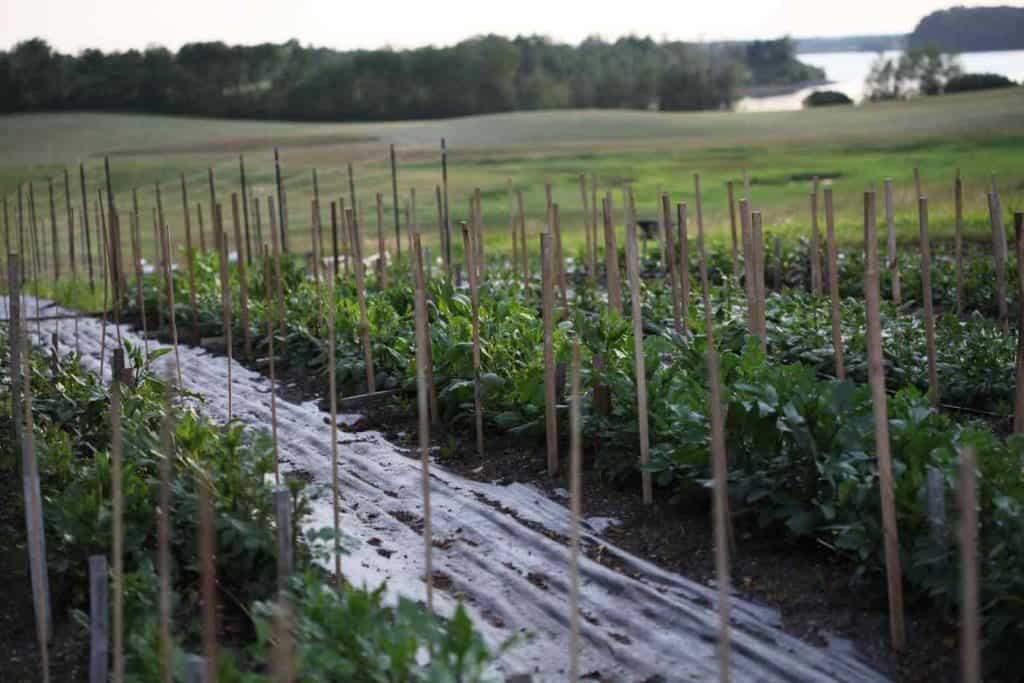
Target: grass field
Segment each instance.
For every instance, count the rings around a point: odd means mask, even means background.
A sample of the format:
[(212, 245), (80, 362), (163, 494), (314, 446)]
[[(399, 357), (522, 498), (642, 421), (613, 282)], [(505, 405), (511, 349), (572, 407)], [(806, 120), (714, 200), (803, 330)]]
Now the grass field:
[(833, 178), (839, 233), (847, 242), (860, 239), (861, 192), (891, 176), (896, 184), (897, 220), (901, 239), (912, 243), (917, 233), (911, 169), (918, 165), (931, 206), (932, 232), (938, 239), (952, 234), (952, 179), (958, 167), (964, 176), (969, 233), (982, 240), (989, 232), (985, 190), (995, 173), (1006, 210), (1024, 207), (1024, 89), (1018, 89), (920, 99), (909, 102), (779, 113), (670, 113), (623, 111), (553, 111), (494, 115), (439, 121), (368, 124), (318, 124), (210, 120), (119, 114), (47, 114), (0, 116), (0, 190), (8, 199), (12, 222), (16, 214), (14, 193), (19, 182), (34, 179), (38, 217), (48, 220), (47, 176), (55, 178), (58, 225), (64, 226), (63, 168), (71, 168), (73, 207), (80, 208), (76, 163), (85, 161), (92, 202), (102, 179), (102, 154), (111, 154), (114, 189), (123, 212), (130, 206), (130, 189), (139, 188), (144, 250), (152, 250), (151, 212), (155, 202), (154, 183), (161, 182), (167, 219), (177, 240), (184, 240), (178, 174), (186, 175), (192, 208), (200, 201), (209, 227), (207, 167), (216, 172), (218, 197), (230, 217), (230, 193), (238, 190), (238, 153), (244, 153), (252, 195), (262, 198), (274, 192), (273, 145), (280, 146), (289, 202), (292, 243), (307, 244), (313, 167), (317, 168), (323, 201), (348, 196), (345, 163), (353, 163), (369, 239), (375, 235), (374, 192), (384, 193), (386, 235), (393, 235), (386, 144), (398, 145), (400, 193), (417, 190), (418, 220), (431, 243), (436, 241), (435, 184), (440, 182), (439, 140), (446, 137), (450, 151), (449, 177), (453, 220), (464, 217), (472, 188), (481, 187), (490, 248), (503, 249), (508, 225), (507, 180), (524, 192), (529, 223), (535, 235), (544, 220), (544, 183), (551, 182), (569, 243), (582, 243), (578, 173), (596, 174), (600, 190), (612, 189), (617, 209), (626, 182), (634, 188), (640, 214), (652, 216), (659, 185), (677, 201), (693, 202), (693, 172), (701, 173), (706, 223), (718, 240), (729, 232), (725, 182), (749, 168), (755, 207), (762, 210), (767, 231), (790, 236), (806, 234), (810, 175)]

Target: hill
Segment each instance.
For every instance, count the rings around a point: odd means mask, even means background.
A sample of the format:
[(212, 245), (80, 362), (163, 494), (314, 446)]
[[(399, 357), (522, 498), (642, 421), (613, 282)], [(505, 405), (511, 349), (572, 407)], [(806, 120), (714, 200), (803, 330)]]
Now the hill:
[(957, 7), (932, 13), (923, 18), (908, 38), (909, 47), (920, 47), (932, 44), (947, 52), (987, 51), (1024, 49), (1024, 7), (999, 6), (995, 7)]

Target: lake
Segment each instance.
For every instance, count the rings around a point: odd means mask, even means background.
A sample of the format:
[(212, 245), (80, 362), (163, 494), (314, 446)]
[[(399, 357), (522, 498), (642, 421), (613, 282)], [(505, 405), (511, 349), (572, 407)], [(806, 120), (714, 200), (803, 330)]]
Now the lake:
[[(805, 53), (796, 55), (801, 61), (824, 69), (830, 85), (803, 88), (790, 94), (764, 97), (744, 97), (736, 105), (736, 111), (780, 111), (801, 109), (804, 98), (813, 91), (826, 89), (844, 92), (857, 103), (864, 97), (864, 82), (877, 55), (875, 52), (835, 52), (831, 53)], [(961, 53), (959, 58), (965, 73), (995, 73), (1003, 75), (1019, 83), (1024, 81), (1024, 50), (1010, 51), (973, 52)], [(901, 51), (886, 51), (885, 57), (898, 57)]]

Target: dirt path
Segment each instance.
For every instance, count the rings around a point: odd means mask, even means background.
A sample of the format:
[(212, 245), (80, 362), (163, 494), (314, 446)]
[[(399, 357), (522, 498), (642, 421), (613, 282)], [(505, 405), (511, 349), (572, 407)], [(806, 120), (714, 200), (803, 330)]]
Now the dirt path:
[[(495, 645), (512, 636), (534, 633), (534, 638), (511, 649), (499, 664), (504, 673), (530, 672), (543, 682), (566, 679), (568, 554), (560, 540), (568, 531), (568, 510), (532, 486), (517, 484), (505, 486), (471, 481), (437, 466), (432, 469), (433, 522), (439, 610), (446, 613), (461, 599), (487, 638)], [(660, 569), (615, 547), (602, 538), (600, 519), (584, 525), (584, 542), (615, 558), (621, 573), (584, 558), (581, 565), (581, 671), (603, 681), (670, 681), (717, 680), (715, 589)], [(389, 594), (424, 599), (419, 461), (374, 431), (340, 432), (344, 534), (358, 541), (342, 563), (347, 580), (374, 586), (387, 581)], [(780, 631), (775, 611), (737, 600), (733, 612), (733, 676), (736, 681), (876, 681), (885, 679), (839, 642), (827, 649), (810, 645)], [(307, 472), (324, 492), (316, 498), (310, 528), (330, 527), (330, 433), (327, 415), (310, 402), (301, 404), (278, 400), (279, 441), (283, 469)], [(227, 360), (197, 348), (180, 347), (184, 387), (205, 396), (198, 408), (215, 419), (227, 418)], [(269, 429), (269, 383), (259, 375), (236, 363), (232, 366), (234, 418)], [(79, 343), (85, 367), (99, 370), (100, 321), (82, 318), (79, 328)], [(60, 347), (68, 352), (75, 348), (72, 321), (60, 321)], [(40, 325), (46, 344), (57, 323), (49, 320)], [(173, 353), (158, 361), (162, 372), (173, 371)], [(125, 328), (121, 336), (141, 345), (141, 339)], [(108, 326), (107, 350), (116, 343), (112, 326)], [(351, 425), (359, 416), (347, 415), (341, 421)]]

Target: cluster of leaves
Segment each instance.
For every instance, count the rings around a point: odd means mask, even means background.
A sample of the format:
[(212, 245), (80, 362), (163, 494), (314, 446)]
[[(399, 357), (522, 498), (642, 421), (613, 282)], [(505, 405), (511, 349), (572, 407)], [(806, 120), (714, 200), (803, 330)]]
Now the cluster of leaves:
[[(136, 372), (123, 386), (124, 463), (122, 477), (125, 582), (126, 654), (128, 680), (156, 680), (159, 676), (158, 582), (154, 567), (160, 463), (167, 455), (161, 446), (160, 431), (167, 410), (174, 410), (173, 448), (169, 544), (173, 566), (174, 664), (178, 677), (183, 676), (186, 649), (197, 649), (199, 641), (198, 485), (201, 480), (210, 486), (215, 519), (217, 580), (228, 641), (220, 661), (220, 681), (262, 682), (272, 644), (268, 616), (277, 589), (273, 491), (273, 448), (268, 433), (235, 423), (217, 425), (188, 407), (168, 408), (166, 384), (148, 369), (161, 350), (144, 357), (140, 349), (127, 345), (127, 355)], [(291, 582), (298, 670), (302, 680), (481, 681), (492, 656), (461, 607), (450, 621), (438, 620), (413, 603), (402, 602), (395, 609), (382, 604), (382, 592), (349, 587), (331, 588), (312, 562), (323, 532), (300, 532), (310, 499), (301, 482), (288, 481), (292, 493), (294, 553), (301, 570)], [(54, 369), (47, 358), (31, 356), (36, 441), (44, 506), (49, 570), (60, 582), (69, 604), (87, 603), (86, 561), (91, 554), (110, 554), (112, 534), (109, 389), (69, 355)], [(16, 455), (9, 409), (0, 416), (0, 434), (9, 435), (0, 447), (0, 457), (13, 461)], [(0, 404), (10, 404), (10, 384), (0, 384)], [(4, 343), (0, 365), (8, 364)], [(417, 659), (424, 650), (431, 653), (430, 659)]]

